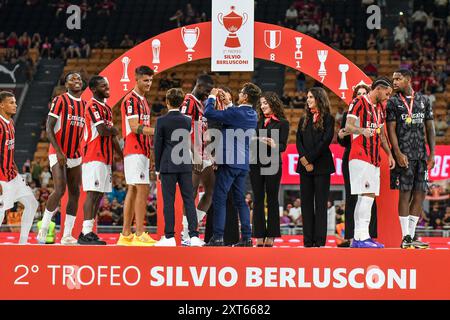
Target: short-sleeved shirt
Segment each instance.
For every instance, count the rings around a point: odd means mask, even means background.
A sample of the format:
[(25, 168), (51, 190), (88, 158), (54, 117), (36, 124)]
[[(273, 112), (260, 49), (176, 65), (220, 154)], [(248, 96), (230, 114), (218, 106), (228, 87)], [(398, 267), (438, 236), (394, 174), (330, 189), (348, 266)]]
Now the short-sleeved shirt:
[[(49, 115), (57, 119), (57, 122), (54, 128), (55, 137), (58, 144), (67, 158), (74, 159), (81, 157), (81, 145), (84, 133), (85, 119), (85, 110), (86, 102), (79, 98), (74, 97), (68, 93), (61, 94), (53, 99)], [(50, 143), (49, 154), (57, 154), (54, 148)]]
[[(433, 112), (428, 98), (420, 93), (414, 93), (414, 102), (412, 110), (412, 122), (409, 124), (405, 123), (408, 116), (408, 110), (400, 95), (401, 94), (396, 94), (389, 99), (387, 103), (387, 122), (396, 122), (396, 133), (400, 150), (404, 154), (408, 157), (409, 160), (426, 160), (427, 156), (425, 140), (425, 130), (424, 132), (425, 121), (429, 120), (433, 120)], [(406, 95), (405, 100), (409, 105), (411, 102), (411, 97)]]
[(141, 96), (133, 90), (127, 94), (123, 100), (121, 108), (122, 116), (122, 133), (125, 143), (123, 152), (124, 156), (132, 154), (142, 154), (148, 157), (151, 155), (151, 141), (149, 136), (141, 134), (139, 135), (131, 131), (128, 120), (132, 118), (137, 118), (140, 125), (146, 126), (150, 127), (150, 119), (151, 111), (149, 106), (145, 97)]
[(369, 99), (365, 94), (353, 100), (349, 107), (347, 118), (356, 118), (356, 125), (361, 128), (368, 128), (374, 131), (374, 134), (368, 138), (363, 135), (357, 134), (353, 134), (349, 160), (356, 159), (365, 161), (377, 167), (380, 167), (380, 154), (381, 138), (379, 133), (377, 133), (377, 128), (383, 129), (382, 128), (385, 122), (385, 113), (382, 106), (379, 104), (372, 109)]
[(0, 181), (4, 181), (8, 182), (12, 180), (16, 177), (18, 173), (15, 164), (14, 160), (15, 138), (15, 133), (14, 124), (12, 120), (8, 120), (1, 116), (0, 117), (0, 166)]
[(207, 139), (206, 138), (206, 133), (208, 128), (207, 121), (203, 114), (204, 110), (204, 107), (201, 101), (191, 94), (187, 94), (180, 108), (181, 113), (190, 117), (192, 122), (191, 123), (191, 141), (194, 147), (198, 154), (202, 155), (203, 160), (207, 158), (204, 151), (206, 146)]
[(83, 159), (83, 163), (86, 163), (94, 161), (98, 161), (112, 166), (113, 150), (113, 136), (101, 136), (97, 129), (97, 125), (104, 124), (108, 127), (113, 127), (112, 109), (105, 103), (92, 98), (86, 108), (86, 123), (84, 137)]

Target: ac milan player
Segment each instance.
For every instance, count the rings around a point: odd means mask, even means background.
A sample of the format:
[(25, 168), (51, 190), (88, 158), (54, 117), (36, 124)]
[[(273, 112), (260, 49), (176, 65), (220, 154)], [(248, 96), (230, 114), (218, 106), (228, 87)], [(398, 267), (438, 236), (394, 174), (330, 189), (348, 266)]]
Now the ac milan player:
[(369, 231), (369, 227), (371, 215), (371, 210), (375, 197), (379, 195), (380, 183), (380, 144), (389, 157), (389, 165), (391, 169), (395, 167), (395, 162), (390, 151), (383, 128), (385, 115), (381, 104), (387, 100), (392, 90), (392, 86), (390, 80), (384, 76), (375, 80), (372, 85), (372, 89), (368, 94), (355, 98), (349, 108), (345, 130), (352, 134), (352, 144), (349, 159), (349, 167), (351, 194), (358, 195), (358, 198), (354, 214), (355, 225), (354, 238), (351, 247), (356, 248), (383, 248), (383, 245), (370, 238)]
[(72, 230), (75, 222), (80, 192), (79, 187), (81, 183), (81, 144), (83, 136), (85, 121), (84, 115), (86, 103), (81, 99), (82, 87), (82, 79), (80, 74), (76, 72), (69, 72), (65, 78), (65, 84), (67, 92), (54, 98), (48, 115), (46, 131), (50, 142), (49, 155), (49, 163), (52, 173), (55, 189), (49, 197), (47, 203), (41, 226), (37, 239), (39, 243), (45, 244), (49, 225), (53, 216), (56, 212), (61, 199), (66, 191), (66, 185), (68, 188), (68, 200), (66, 210), (66, 216), (63, 236), (60, 244), (69, 245), (77, 244), (77, 240), (72, 235)]
[[(186, 95), (185, 100), (180, 108), (180, 112), (192, 118), (191, 135), (194, 152), (193, 153), (193, 176), (194, 200), (197, 196), (200, 183), (204, 189), (204, 193), (197, 206), (197, 217), (199, 222), (202, 221), (212, 202), (212, 194), (214, 187), (215, 179), (215, 175), (211, 158), (205, 151), (206, 142), (205, 135), (207, 128), (207, 119), (203, 116), (204, 108), (202, 101), (206, 99), (212, 90), (214, 83), (212, 78), (208, 75), (200, 75), (197, 79), (196, 84), (192, 92)], [(188, 224), (185, 215), (183, 218), (183, 245), (189, 245)]]
[(85, 115), (86, 121), (84, 139), (82, 175), (83, 190), (87, 192), (86, 200), (84, 206), (84, 219), (82, 231), (78, 239), (78, 243), (84, 245), (106, 245), (105, 241), (100, 240), (98, 236), (93, 232), (93, 225), (100, 201), (104, 192), (112, 192), (112, 172), (111, 168), (113, 156), (113, 145), (118, 153), (122, 153), (116, 137), (119, 132), (113, 125), (112, 109), (106, 104), (106, 100), (110, 95), (109, 82), (104, 78), (100, 76), (93, 76), (89, 83), (89, 87), (93, 94), (93, 96), (87, 105)]
[(19, 244), (27, 244), (28, 237), (38, 205), (39, 205), (34, 196), (31, 188), (27, 186), (22, 176), (18, 174), (18, 170), (14, 161), (15, 133), (14, 124), (12, 118), (15, 115), (17, 107), (16, 100), (13, 94), (9, 92), (3, 91), (0, 94), (0, 139), (1, 143), (0, 148), (0, 225), (4, 219), (5, 211), (13, 207), (15, 202), (21, 202), (24, 207), (24, 212), (21, 218), (21, 227)]
[[(424, 249), (430, 246), (426, 243), (419, 241), (415, 235), (415, 229), (422, 210), (422, 206), (428, 187), (428, 171), (434, 167), (435, 140), (435, 133), (432, 108), (428, 98), (412, 89), (411, 82), (412, 73), (408, 70), (402, 69), (393, 73), (393, 83), (396, 94), (387, 101), (387, 123), (388, 133), (397, 165), (395, 169), (391, 171), (391, 188), (400, 190), (398, 209), (402, 235), (401, 248), (415, 248)], [(425, 134), (427, 138), (430, 153), (427, 157)]]
[[(156, 240), (152, 239), (145, 230), (144, 222), (146, 214), (147, 200), (150, 190), (149, 186), (150, 182), (149, 176), (150, 170), (150, 135), (154, 135), (154, 128), (150, 128), (150, 110), (145, 96), (150, 90), (154, 72), (149, 66), (141, 66), (135, 69), (135, 76), (136, 84), (133, 90), (125, 96), (121, 105), (122, 119), (122, 134), (125, 141), (123, 153), (124, 155), (124, 164), (125, 178), (128, 188), (124, 205), (124, 219), (122, 232), (117, 243), (118, 245), (151, 246), (155, 244)], [(136, 234), (131, 233), (131, 225), (135, 214), (136, 220)]]

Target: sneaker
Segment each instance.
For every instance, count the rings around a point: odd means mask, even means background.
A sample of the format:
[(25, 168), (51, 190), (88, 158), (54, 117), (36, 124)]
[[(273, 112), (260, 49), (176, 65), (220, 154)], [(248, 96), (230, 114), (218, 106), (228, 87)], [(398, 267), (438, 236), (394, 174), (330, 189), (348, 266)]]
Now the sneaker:
[[(384, 245), (381, 244), (375, 241), (370, 238), (364, 240), (358, 241), (356, 241), (360, 243), (356, 244), (359, 246), (356, 248), (384, 248)], [(354, 243), (356, 242), (355, 240)]]
[(350, 247), (353, 248), (359, 248), (359, 245), (361, 241), (354, 239), (352, 239), (351, 242)]
[(419, 240), (417, 236), (414, 236), (413, 240), (412, 238), (412, 245), (417, 249), (428, 249), (429, 247), (429, 243), (426, 243)]
[(240, 241), (236, 244), (232, 246), (234, 247), (253, 247), (253, 243), (251, 238), (247, 239), (240, 239)]
[(205, 244), (205, 246), (210, 247), (216, 247), (225, 246), (223, 239), (224, 238), (218, 239), (214, 239), (216, 238), (212, 237), (209, 242)]
[(184, 230), (181, 233), (182, 238), (181, 241), (181, 245), (184, 246), (190, 246), (190, 238), (188, 234), (188, 231)]
[(174, 237), (168, 238), (167, 239), (164, 235), (158, 242), (154, 243), (154, 246), (159, 247), (176, 247), (176, 242)]
[(131, 244), (133, 246), (154, 246), (157, 241), (152, 238), (151, 237), (147, 232), (143, 232), (140, 236), (137, 236), (135, 233)]
[(116, 244), (120, 246), (130, 246), (132, 245), (132, 241), (134, 237), (134, 234), (131, 233), (130, 235), (126, 236), (125, 236), (121, 233), (120, 232), (120, 236)]
[(78, 239), (78, 244), (83, 245), (106, 245), (106, 242), (99, 239), (99, 237), (93, 232), (91, 232), (85, 235), (81, 232)]
[(201, 247), (205, 245), (205, 242), (203, 241), (198, 237), (195, 236), (190, 238), (190, 246), (193, 247)]
[(412, 242), (413, 241), (409, 234), (402, 238), (401, 248), (404, 249), (413, 249), (415, 248)]
[(76, 240), (73, 236), (69, 235), (71, 236), (65, 236), (62, 238), (60, 243), (63, 245), (76, 245), (78, 244), (77, 239)]
[(375, 244), (378, 248), (384, 248), (384, 244), (382, 244), (370, 238), (369, 241), (370, 241)]
[(36, 239), (37, 240), (39, 244), (46, 244), (46, 240), (48, 232), (48, 229), (44, 228), (40, 228), (37, 236)]

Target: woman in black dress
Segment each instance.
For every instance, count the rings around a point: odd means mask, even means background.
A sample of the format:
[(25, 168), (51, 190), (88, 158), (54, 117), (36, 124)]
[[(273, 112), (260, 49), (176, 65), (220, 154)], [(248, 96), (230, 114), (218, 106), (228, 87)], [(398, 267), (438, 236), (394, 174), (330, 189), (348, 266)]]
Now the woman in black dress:
[[(286, 149), (289, 132), (289, 122), (285, 119), (284, 112), (284, 105), (276, 93), (272, 92), (266, 92), (262, 94), (257, 110), (259, 118), (255, 143), (252, 148), (252, 159), (256, 159), (250, 164), (250, 176), (253, 192), (254, 199), (253, 216), (253, 237), (257, 238), (257, 246), (272, 247), (275, 238), (281, 236), (280, 231), (280, 224), (279, 203), (278, 199), (282, 168), (281, 154)], [(266, 222), (265, 205), (267, 201), (267, 220)]]
[(313, 87), (308, 91), (307, 100), (307, 108), (304, 116), (300, 121), (298, 126), (296, 143), (299, 156), (297, 171), (300, 175), (300, 185), (301, 203), (303, 222), (304, 247), (317, 247), (324, 246), (326, 242), (327, 228), (327, 205), (330, 188), (330, 180), (331, 174), (335, 172), (335, 168), (331, 151), (329, 147), (334, 135), (334, 118), (330, 113), (330, 103), (326, 92), (323, 88), (317, 87)]
[[(348, 112), (346, 110), (343, 115), (340, 129), (338, 133), (338, 143), (345, 148), (344, 154), (342, 160), (342, 170), (344, 179), (345, 191), (345, 227), (344, 229), (345, 239), (350, 240), (354, 238), (354, 212), (358, 197), (355, 195), (351, 195), (349, 172), (349, 157), (351, 146), (351, 137), (349, 133), (345, 131), (346, 120)], [(369, 229), (370, 238), (377, 238), (377, 210), (376, 201), (374, 201), (372, 208)], [(369, 93), (370, 87), (364, 84), (359, 84), (354, 88), (353, 99), (359, 96)]]

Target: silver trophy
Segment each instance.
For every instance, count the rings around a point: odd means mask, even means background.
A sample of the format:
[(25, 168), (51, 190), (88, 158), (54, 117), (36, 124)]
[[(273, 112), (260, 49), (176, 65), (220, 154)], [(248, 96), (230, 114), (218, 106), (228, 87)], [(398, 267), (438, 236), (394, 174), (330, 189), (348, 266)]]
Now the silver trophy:
[(296, 50), (294, 54), (295, 59), (297, 60), (301, 60), (302, 58), (302, 50), (301, 52), (302, 43), (301, 45), (302, 37), (295, 37), (296, 45)]
[(328, 50), (317, 50), (317, 55), (320, 62), (320, 66), (318, 71), (318, 75), (322, 78), (322, 83), (324, 79), (324, 78), (327, 74), (327, 71), (325, 66), (325, 62), (327, 59), (328, 54)]
[(184, 52), (195, 52), (194, 48), (199, 38), (200, 34), (200, 29), (201, 28), (197, 27), (193, 29), (188, 29), (184, 27), (183, 27), (181, 31), (181, 35), (184, 43), (187, 48)]
[(128, 76), (128, 67), (131, 60), (129, 57), (126, 56), (122, 58), (121, 61), (123, 65), (123, 74), (121, 79), (120, 82), (130, 82), (130, 80)]
[(339, 64), (339, 66), (338, 68), (341, 73), (341, 79), (340, 83), (339, 90), (348, 90), (347, 80), (346, 73), (347, 73), (349, 69), (349, 65), (347, 64)]
[(153, 58), (152, 63), (155, 64), (159, 64), (160, 62), (160, 53), (161, 43), (159, 39), (154, 39), (152, 42), (152, 48)]

